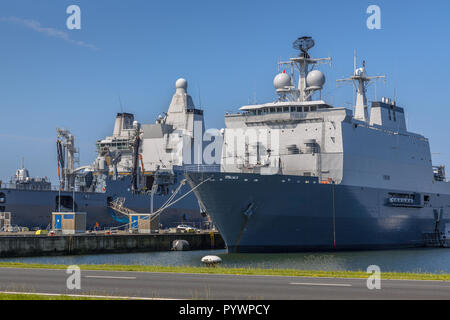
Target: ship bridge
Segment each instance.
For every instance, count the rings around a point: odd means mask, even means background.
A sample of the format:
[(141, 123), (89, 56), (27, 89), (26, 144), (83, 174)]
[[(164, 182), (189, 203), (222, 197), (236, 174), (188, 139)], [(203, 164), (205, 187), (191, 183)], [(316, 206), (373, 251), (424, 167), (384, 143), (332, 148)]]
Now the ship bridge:
[(241, 107), (240, 110), (246, 114), (253, 115), (261, 115), (277, 113), (308, 112), (314, 112), (320, 109), (328, 109), (333, 107), (322, 100), (316, 101), (287, 101), (275, 102), (257, 105), (250, 105)]

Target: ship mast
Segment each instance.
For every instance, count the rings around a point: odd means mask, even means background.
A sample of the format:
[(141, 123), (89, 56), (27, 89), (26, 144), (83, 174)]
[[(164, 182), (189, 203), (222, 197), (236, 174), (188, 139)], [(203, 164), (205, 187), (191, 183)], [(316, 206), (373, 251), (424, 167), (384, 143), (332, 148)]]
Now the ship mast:
[(354, 61), (354, 69), (353, 76), (348, 78), (342, 79), (337, 80), (337, 82), (345, 82), (352, 81), (356, 90), (357, 97), (356, 98), (355, 110), (354, 119), (359, 120), (365, 122), (369, 122), (370, 120), (368, 112), (368, 106), (366, 93), (369, 86), (373, 81), (381, 78), (385, 79), (387, 77), (385, 75), (381, 76), (368, 76), (366, 72), (366, 64), (364, 60), (362, 68), (357, 68), (356, 63), (356, 54), (355, 52)]
[[(58, 137), (57, 141), (58, 147), (58, 152), (62, 151), (62, 154), (58, 156), (59, 162), (58, 166), (61, 166), (62, 172), (62, 178), (60, 183), (63, 187), (63, 190), (70, 190), (71, 187), (75, 187), (75, 177), (74, 172), (75, 168), (74, 165), (77, 160), (76, 156), (79, 152), (75, 147), (75, 139), (73, 135), (67, 130), (57, 128)], [(64, 157), (67, 156), (67, 163), (64, 163)]]
[(297, 88), (293, 86), (285, 90), (284, 94), (289, 93), (293, 97), (292, 100), (301, 102), (306, 101), (310, 101), (314, 92), (322, 89), (322, 87), (316, 86), (308, 86), (307, 80), (308, 73), (313, 70), (316, 65), (326, 63), (330, 63), (331, 66), (332, 57), (315, 59), (311, 58), (308, 52), (315, 44), (314, 40), (310, 37), (301, 37), (294, 41), (293, 45), (294, 49), (299, 50), (300, 54), (296, 57), (292, 58), (288, 61), (278, 63), (279, 66), (289, 66), (293, 77), (296, 69), (299, 73), (299, 79)]

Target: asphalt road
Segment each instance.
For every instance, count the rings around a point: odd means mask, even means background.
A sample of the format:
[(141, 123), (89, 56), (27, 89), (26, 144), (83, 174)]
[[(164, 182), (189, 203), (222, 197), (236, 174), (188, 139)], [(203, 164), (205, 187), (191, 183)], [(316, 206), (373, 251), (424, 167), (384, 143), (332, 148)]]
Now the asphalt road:
[(218, 300), (251, 299), (297, 300), (302, 299), (347, 299), (351, 300), (362, 299), (450, 299), (450, 282), (430, 281), (381, 280), (381, 290), (369, 290), (365, 279), (312, 278), (302, 277), (260, 276), (218, 275), (198, 274), (160, 273), (134, 272), (92, 271), (81, 271), (81, 290), (68, 290), (66, 283), (69, 276), (65, 270), (32, 269), (0, 268), (0, 292), (20, 292), (62, 294), (82, 294), (108, 296), (177, 299), (214, 299)]

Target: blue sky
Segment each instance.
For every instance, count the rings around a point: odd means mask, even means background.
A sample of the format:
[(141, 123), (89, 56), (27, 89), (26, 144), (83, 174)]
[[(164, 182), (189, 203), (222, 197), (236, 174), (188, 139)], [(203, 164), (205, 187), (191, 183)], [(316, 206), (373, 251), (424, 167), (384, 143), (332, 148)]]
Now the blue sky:
[[(81, 164), (89, 164), (95, 157), (95, 141), (111, 133), (116, 112), (120, 112), (119, 95), (122, 101), (123, 111), (133, 112), (141, 123), (150, 123), (168, 107), (176, 78), (183, 77), (189, 81), (189, 91), (196, 103), (201, 100), (208, 128), (222, 128), (224, 112), (235, 110), (253, 100), (255, 93), (258, 102), (267, 102), (275, 99), (272, 81), (277, 72), (276, 61), (295, 55), (291, 42), (301, 35), (311, 35), (316, 41), (316, 47), (310, 52), (317, 57), (333, 56), (333, 66), (321, 66), (328, 79), (322, 97), (339, 107), (352, 102), (352, 86), (336, 87), (335, 80), (352, 73), (353, 53), (357, 49), (359, 61), (366, 59), (369, 75), (386, 74), (387, 82), (380, 81), (377, 85), (377, 95), (393, 97), (395, 88), (399, 105), (406, 108), (410, 131), (421, 133), (430, 139), (434, 162), (450, 165), (450, 103), (447, 95), (450, 91), (450, 65), (448, 61), (450, 45), (450, 2), (446, 0), (424, 1), (366, 1), (362, 0), (320, 1), (233, 1), (195, 0), (191, 1), (41, 0), (7, 0), (0, 2), (0, 36), (2, 47), (0, 51), (0, 141), (1, 158), (0, 179), (6, 181), (18, 167), (22, 156), (33, 176), (50, 176), (54, 182), (57, 176), (55, 143), (57, 126), (68, 128), (75, 134), (77, 146), (81, 149)], [(82, 16), (82, 30), (66, 29), (66, 8), (73, 4), (80, 5)], [(372, 4), (380, 5), (382, 17), (382, 30), (368, 30), (366, 8)], [(369, 90), (369, 100), (374, 100), (374, 89)]]

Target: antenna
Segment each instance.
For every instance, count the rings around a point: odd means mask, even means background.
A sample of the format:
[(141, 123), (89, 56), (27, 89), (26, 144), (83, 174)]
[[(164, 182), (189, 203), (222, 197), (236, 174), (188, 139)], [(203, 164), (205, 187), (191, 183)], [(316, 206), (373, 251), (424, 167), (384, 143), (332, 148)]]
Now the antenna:
[(379, 100), (377, 98), (377, 84), (375, 81), (374, 86), (375, 100), (375, 101)]
[(197, 84), (198, 90), (198, 107), (200, 108), (202, 107), (201, 100), (201, 95), (200, 86), (201, 85)]
[(368, 87), (372, 81), (382, 78), (386, 79), (386, 76), (368, 76), (366, 72), (366, 63), (364, 60), (361, 68), (356, 69), (356, 50), (355, 55), (354, 72), (352, 76), (348, 78), (336, 80), (338, 82), (344, 82), (351, 81), (356, 88), (356, 98), (354, 118), (361, 121), (368, 122), (369, 118), (366, 92)]
[[(293, 101), (310, 101), (315, 91), (323, 89), (322, 88), (325, 78), (319, 74), (316, 74), (319, 85), (308, 86), (306, 79), (309, 73), (314, 69), (316, 65), (330, 62), (332, 58), (319, 58), (321, 59), (311, 58), (308, 52), (315, 44), (314, 40), (311, 37), (305, 36), (296, 39), (293, 43), (293, 48), (300, 51), (299, 56), (292, 58), (288, 61), (278, 63), (278, 66), (286, 65), (291, 68), (291, 73), (292, 85), (282, 93), (285, 95), (289, 95)], [(298, 83), (299, 84), (295, 85), (295, 71), (299, 72)]]
[(314, 47), (315, 43), (312, 37), (304, 36), (305, 37), (301, 37), (294, 41), (293, 46), (293, 48), (301, 51), (302, 53), (299, 55), (309, 59), (310, 57), (308, 53), (308, 50)]
[(120, 94), (118, 96), (119, 102), (121, 113), (123, 113), (123, 108), (121, 99)]

